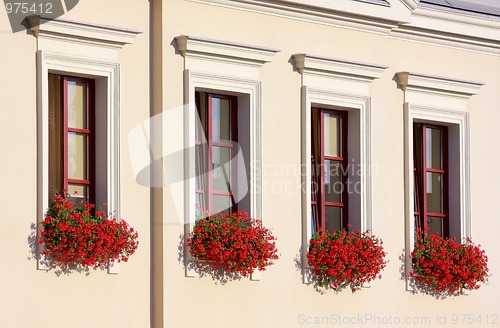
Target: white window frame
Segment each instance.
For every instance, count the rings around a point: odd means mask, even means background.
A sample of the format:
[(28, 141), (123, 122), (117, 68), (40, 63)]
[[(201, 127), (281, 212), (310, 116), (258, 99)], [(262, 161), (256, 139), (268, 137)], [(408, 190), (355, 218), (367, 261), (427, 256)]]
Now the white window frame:
[[(184, 58), (184, 103), (185, 107), (184, 120), (184, 159), (185, 163), (184, 204), (184, 233), (185, 237), (191, 232), (196, 218), (195, 205), (195, 166), (194, 153), (188, 150), (195, 148), (195, 134), (197, 113), (195, 99), (195, 91), (200, 90), (238, 96), (238, 111), (242, 105), (240, 100), (242, 95), (246, 96), (248, 100), (247, 108), (250, 112), (250, 152), (248, 161), (250, 166), (249, 190), (250, 194), (250, 216), (262, 219), (262, 185), (262, 131), (261, 127), (262, 107), (262, 85), (259, 70), (264, 63), (271, 61), (278, 50), (218, 40), (183, 35), (175, 38), (178, 50)], [(188, 249), (185, 246), (185, 277), (193, 277), (197, 275)], [(251, 280), (260, 280), (260, 273), (256, 272), (251, 275)], [(227, 75), (223, 72), (232, 72)]]
[[(353, 225), (362, 230), (371, 230), (373, 226), (372, 215), (371, 141), (371, 108), (370, 83), (374, 80), (381, 77), (387, 67), (344, 60), (304, 54), (294, 54), (294, 59), (296, 68), (302, 76), (301, 132), (302, 136), (301, 152), (302, 180), (302, 252), (303, 282), (308, 284), (306, 271), (308, 267), (307, 256), (310, 239), (312, 235), (311, 225), (311, 111), (313, 107), (342, 110), (348, 111), (349, 136), (348, 145), (348, 151), (354, 146), (356, 162), (360, 170), (359, 182), (361, 187), (356, 211), (360, 213), (360, 221)], [(349, 208), (354, 205), (350, 203)]]
[[(112, 210), (118, 219), (120, 218), (120, 94), (120, 62), (118, 56), (118, 50), (126, 44), (131, 43), (139, 31), (75, 22), (60, 19), (52, 20), (42, 18), (38, 16), (29, 17), (30, 32), (37, 38), (37, 107), (38, 117), (37, 126), (38, 130), (37, 139), (37, 217), (42, 219), (49, 204), (49, 157), (49, 83), (48, 77), (49, 73), (84, 77), (96, 80), (96, 109), (102, 109), (106, 111), (106, 152), (107, 156), (106, 167), (106, 194), (105, 198), (108, 204), (108, 209)], [(42, 249), (39, 244), (37, 251), (37, 269), (44, 270), (50, 269), (41, 256)], [(111, 274), (117, 274), (119, 270), (119, 263), (113, 263), (107, 271)], [(41, 226), (37, 225), (38, 237)]]
[[(459, 133), (455, 138), (456, 148), (459, 152), (458, 159), (459, 192), (458, 201), (460, 205), (458, 211), (454, 209), (454, 218), (459, 214), (460, 233), (459, 240), (471, 236), (471, 211), (470, 178), (470, 123), (467, 101), (471, 96), (477, 94), (483, 83), (453, 79), (408, 72), (400, 72), (396, 74), (399, 86), (404, 92), (405, 97), (404, 108), (404, 143), (405, 165), (405, 274), (407, 290), (412, 290), (409, 277), (412, 265), (410, 255), (413, 249), (415, 240), (414, 235), (415, 228), (414, 219), (414, 185), (413, 126), (414, 122), (423, 122), (454, 127)], [(452, 136), (450, 134), (448, 142), (450, 144)]]

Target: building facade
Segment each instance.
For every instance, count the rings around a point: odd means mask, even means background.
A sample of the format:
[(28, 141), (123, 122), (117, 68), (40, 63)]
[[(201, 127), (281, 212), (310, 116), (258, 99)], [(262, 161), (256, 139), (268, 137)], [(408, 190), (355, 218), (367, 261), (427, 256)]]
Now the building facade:
[[(491, 1), (345, 0), (340, 1), (304, 0), (157, 0), (120, 2), (81, 2), (58, 18), (28, 17), (21, 32), (12, 33), (8, 14), (2, 14), (0, 33), (2, 83), (2, 174), (6, 229), (1, 229), (2, 261), (2, 323), (9, 327), (47, 326), (206, 327), (403, 326), (423, 327), (497, 324), (500, 286), (495, 277), (500, 261), (495, 234), (500, 227), (491, 208), (499, 194), (500, 175), (494, 169), (500, 162), (497, 146), (500, 93), (500, 8)], [(138, 229), (140, 246), (128, 262), (100, 271), (60, 273), (46, 267), (38, 245), (39, 225), (55, 189), (77, 190), (95, 203), (108, 203), (108, 209)], [(211, 214), (242, 209), (272, 229), (280, 258), (265, 271), (232, 281), (198, 272), (185, 244), (200, 209)], [(308, 279), (307, 253), (310, 236), (319, 229), (334, 230), (349, 225), (356, 229), (369, 230), (382, 239), (388, 263), (379, 278), (352, 294), (349, 290), (320, 294)], [(460, 240), (469, 237), (487, 252), (491, 277), (489, 283), (463, 295), (440, 298), (416, 290), (409, 273), (416, 228), (429, 228), (432, 233)], [(91, 171), (58, 158), (60, 138), (70, 143), (72, 133), (88, 144)], [(87, 121), (60, 123), (69, 99), (82, 103), (81, 93), (87, 96)]]

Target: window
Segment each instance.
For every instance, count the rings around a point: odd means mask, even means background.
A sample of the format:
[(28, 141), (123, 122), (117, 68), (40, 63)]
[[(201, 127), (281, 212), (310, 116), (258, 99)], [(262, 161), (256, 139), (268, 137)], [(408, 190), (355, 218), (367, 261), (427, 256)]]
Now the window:
[(57, 191), (66, 191), (75, 198), (95, 203), (95, 134), (94, 97), (94, 80), (49, 74), (49, 193), (51, 197)]
[(201, 92), (196, 92), (195, 96), (198, 114), (201, 124), (196, 126), (196, 153), (195, 157), (196, 167), (196, 185), (195, 190), (197, 207), (200, 212), (212, 215), (219, 213), (231, 213), (237, 210), (237, 199), (235, 193), (237, 178), (237, 160), (232, 160), (238, 152), (238, 131), (237, 97)]
[(414, 123), (414, 160), (415, 186), (414, 197), (415, 227), (424, 230), (429, 228), (429, 233), (436, 234), (443, 237), (449, 237), (448, 190), (448, 154), (447, 150), (448, 146), (448, 128), (444, 126), (418, 123)]
[[(303, 193), (302, 198), (302, 232), (301, 259), (305, 270), (309, 269), (307, 257), (311, 236), (320, 228), (334, 230), (346, 227), (349, 222), (353, 230), (372, 230), (372, 173), (373, 169), (371, 161), (371, 108), (370, 83), (383, 75), (386, 67), (382, 66), (301, 53), (293, 54), (295, 67), (301, 75), (301, 156)], [(309, 283), (307, 274), (303, 274), (303, 283)]]
[[(306, 255), (308, 251), (310, 238), (318, 228), (333, 230), (346, 227), (348, 222), (356, 230), (372, 230), (372, 172), (374, 167), (371, 162), (371, 101), (369, 84), (374, 80), (381, 77), (386, 68), (383, 66), (299, 53), (293, 55), (295, 67), (302, 76), (301, 99), (301, 163), (303, 167), (302, 182), (303, 189), (302, 206), (302, 250), (303, 262), (307, 263)], [(334, 155), (331, 148), (334, 144), (337, 148)]]
[(319, 229), (326, 230), (332, 232), (346, 227), (348, 222), (347, 167), (347, 112), (313, 108), (311, 122), (311, 142), (312, 140), (311, 151), (312, 182), (311, 191), (311, 212), (312, 234)]
[[(208, 179), (204, 180), (206, 187), (199, 188), (201, 181), (197, 182), (197, 156), (202, 160), (203, 154), (196, 155), (197, 119), (200, 115), (195, 108), (199, 100), (201, 106), (203, 92), (208, 98), (211, 94), (213, 99), (224, 99), (216, 95), (230, 96), (233, 108), (237, 107), (237, 115), (230, 118), (230, 122), (237, 122), (231, 132), (231, 157), (239, 163), (226, 168), (226, 172), (231, 171), (229, 185), (225, 189), (232, 195), (229, 205), (236, 204), (238, 209), (248, 212), (251, 217), (263, 219), (262, 206), (262, 132), (261, 128), (263, 103), (262, 94), (262, 83), (260, 79), (260, 69), (265, 63), (270, 62), (279, 50), (218, 40), (208, 39), (192, 36), (182, 35), (175, 38), (178, 50), (184, 59), (184, 102), (187, 107), (183, 112), (184, 118), (184, 139), (179, 141), (178, 145), (190, 151), (184, 152), (184, 161), (186, 168), (183, 173), (184, 184), (177, 189), (172, 187), (171, 192), (184, 196), (184, 206), (182, 210), (184, 214), (185, 230), (187, 236), (197, 217), (196, 209), (197, 197), (202, 197), (208, 188)], [(186, 277), (196, 276), (189, 253), (185, 248)], [(251, 279), (259, 280), (259, 274), (253, 273)], [(212, 165), (211, 159), (206, 156), (204, 162)], [(209, 191), (207, 191), (204, 206), (210, 206), (207, 201)], [(220, 174), (222, 170), (214, 170), (214, 174)], [(230, 113), (236, 113), (235, 109)], [(205, 129), (207, 135), (209, 130)]]
[(411, 256), (416, 238), (415, 229), (428, 227), (431, 233), (451, 238), (455, 237), (459, 241), (471, 236), (471, 212), (470, 155), (470, 130), (468, 101), (470, 97), (477, 94), (484, 83), (400, 71), (396, 75), (400, 88), (404, 91), (405, 173), (405, 271), (407, 291), (413, 289), (410, 278)]
[[(89, 162), (83, 160), (79, 163), (93, 163), (95, 170), (92, 174), (87, 170), (88, 177), (75, 177), (75, 188), (86, 186), (84, 179), (90, 182), (87, 188), (97, 204), (108, 203), (107, 209), (111, 209), (117, 218), (121, 217), (120, 194), (120, 100), (121, 96), (120, 77), (120, 59), (118, 52), (124, 45), (132, 43), (135, 37), (142, 32), (127, 29), (54, 19), (45, 19), (38, 16), (30, 16), (27, 21), (32, 32), (36, 37), (37, 81), (37, 216), (42, 218), (50, 202), (50, 198), (56, 188), (61, 188), (64, 183), (62, 174), (55, 174), (63, 171), (62, 146), (60, 141), (55, 143), (51, 141), (62, 137), (60, 121), (62, 113), (62, 81), (56, 81), (59, 75), (85, 77), (84, 81), (89, 81), (88, 90), (93, 107), (87, 110), (94, 111), (94, 127), (89, 129), (90, 136), (99, 142), (87, 144), (95, 148), (86, 154), (95, 154), (94, 158), (88, 157)], [(37, 260), (38, 269), (47, 269), (46, 263)], [(109, 273), (118, 273), (118, 265), (116, 264), (109, 269)], [(55, 135), (56, 125), (60, 131)], [(42, 249), (38, 248), (36, 252), (40, 253)], [(72, 47), (67, 47), (69, 41)]]

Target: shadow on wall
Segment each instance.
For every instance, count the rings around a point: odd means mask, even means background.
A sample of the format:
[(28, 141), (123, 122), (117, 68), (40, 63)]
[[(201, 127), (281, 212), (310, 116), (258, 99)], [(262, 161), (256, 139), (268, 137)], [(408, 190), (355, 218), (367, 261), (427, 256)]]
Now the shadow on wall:
[(179, 234), (178, 258), (178, 263), (188, 270), (193, 270), (198, 275), (199, 279), (206, 277), (211, 277), (216, 285), (224, 285), (230, 281), (241, 280), (242, 276), (237, 273), (229, 273), (225, 271), (221, 267), (215, 268), (211, 266), (206, 262), (201, 261), (191, 257), (186, 248), (185, 243), (184, 234)]
[[(56, 276), (65, 275), (69, 275), (73, 273), (76, 273), (88, 275), (90, 274), (90, 269), (85, 269), (80, 266), (72, 264), (63, 264), (55, 261), (49, 257), (42, 254), (43, 250), (41, 245), (39, 246), (39, 242), (37, 227), (36, 223), (31, 223), (30, 228), (30, 233), (27, 238), (28, 248), (28, 253), (27, 260), (32, 261), (37, 261), (37, 269), (42, 270), (48, 272), (53, 272)], [(105, 270), (107, 269), (103, 266), (98, 268), (101, 270)]]

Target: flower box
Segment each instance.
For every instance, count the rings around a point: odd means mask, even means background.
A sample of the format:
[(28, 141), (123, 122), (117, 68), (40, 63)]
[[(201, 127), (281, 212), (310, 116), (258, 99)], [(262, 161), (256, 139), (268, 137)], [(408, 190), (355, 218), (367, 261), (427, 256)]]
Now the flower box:
[(320, 231), (315, 233), (310, 240), (309, 250), (307, 257), (315, 287), (321, 291), (332, 289), (337, 291), (349, 286), (353, 292), (360, 289), (363, 284), (367, 284), (376, 278), (381, 278), (380, 273), (384, 268), (386, 264), (385, 257), (386, 254), (383, 249), (381, 240), (373, 235), (369, 235), (368, 231), (364, 232), (359, 231), (351, 232), (344, 230), (340, 230), (333, 233), (326, 231)]
[(212, 269), (220, 269), (227, 273), (246, 276), (252, 273), (256, 270), (262, 271), (272, 264), (278, 259), (277, 249), (275, 243), (276, 239), (269, 229), (262, 225), (262, 221), (247, 217), (247, 213), (239, 211), (230, 215), (223, 216), (221, 215), (204, 218), (197, 220), (192, 232), (187, 240), (187, 244), (190, 254), (195, 258), (195, 262), (199, 268), (208, 267)]
[(473, 243), (468, 237), (462, 245), (453, 239), (443, 238), (434, 234), (429, 235), (423, 234), (418, 230), (418, 237), (415, 243), (413, 252), (411, 253), (412, 265), (412, 271), (410, 276), (414, 278), (418, 287), (429, 288), (438, 293), (461, 293), (465, 290), (479, 289), (481, 283), (487, 282), (488, 278), (487, 256), (480, 246)]
[(45, 218), (41, 223), (42, 227), (39, 243), (46, 246), (43, 252), (56, 266), (68, 268), (71, 266), (85, 269), (103, 267), (108, 268), (112, 261), (125, 262), (135, 252), (138, 246), (138, 233), (123, 220), (119, 221), (109, 217), (101, 211), (92, 212), (96, 205), (83, 201), (73, 204), (69, 195), (65, 194), (57, 194), (54, 202), (49, 206)]

